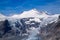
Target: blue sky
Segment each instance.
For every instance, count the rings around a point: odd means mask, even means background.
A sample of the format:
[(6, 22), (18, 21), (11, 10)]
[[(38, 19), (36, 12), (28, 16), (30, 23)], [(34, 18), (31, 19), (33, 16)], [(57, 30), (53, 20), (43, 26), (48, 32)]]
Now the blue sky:
[(46, 11), (52, 14), (60, 13), (60, 0), (0, 0), (0, 13), (4, 14), (4, 15), (17, 14), (24, 12), (22, 11), (30, 10), (35, 8), (39, 11)]

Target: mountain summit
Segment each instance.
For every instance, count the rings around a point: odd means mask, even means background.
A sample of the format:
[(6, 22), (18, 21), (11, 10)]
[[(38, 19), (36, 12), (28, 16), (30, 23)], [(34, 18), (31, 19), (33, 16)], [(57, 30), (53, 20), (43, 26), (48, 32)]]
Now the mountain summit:
[[(16, 19), (27, 18), (31, 17), (38, 18), (46, 18), (51, 16), (46, 13), (47, 12), (42, 12), (35, 9), (31, 9), (33, 10), (25, 11), (23, 13), (19, 14), (17, 14), (9, 16), (5, 16), (1, 14), (0, 15), (0, 20), (7, 19)], [(52, 16), (54, 15), (50, 15)]]
[(31, 9), (33, 10), (25, 11), (23, 13), (16, 15), (10, 16), (10, 18), (23, 18), (34, 17), (40, 18), (44, 17), (48, 17), (48, 16), (45, 12), (41, 12), (35, 9)]

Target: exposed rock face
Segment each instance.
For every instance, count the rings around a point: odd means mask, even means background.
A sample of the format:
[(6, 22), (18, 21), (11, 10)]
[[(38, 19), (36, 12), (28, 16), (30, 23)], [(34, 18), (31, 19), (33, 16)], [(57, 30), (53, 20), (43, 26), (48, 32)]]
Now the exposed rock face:
[(45, 40), (60, 40), (60, 15), (59, 18), (57, 21), (58, 22), (54, 22), (50, 24), (49, 24), (45, 27), (41, 27), (40, 34), (42, 39)]
[(11, 30), (11, 28), (9, 24), (8, 20), (4, 20), (6, 21), (0, 21), (0, 37), (1, 37), (7, 33)]
[[(41, 22), (37, 22), (31, 19), (35, 19), (33, 17), (31, 18), (25, 18), (19, 19), (15, 21), (11, 22), (13, 21), (7, 19), (3, 21), (0, 21), (0, 38), (3, 37), (1, 38), (5, 37), (14, 36), (21, 34), (22, 36), (23, 33), (27, 33), (27, 32), (31, 26), (32, 27), (37, 27), (35, 28), (39, 27), (40, 23)], [(27, 28), (28, 30), (26, 30)], [(31, 21), (30, 22), (30, 20), (31, 20)], [(28, 22), (28, 23), (27, 24), (27, 22)]]

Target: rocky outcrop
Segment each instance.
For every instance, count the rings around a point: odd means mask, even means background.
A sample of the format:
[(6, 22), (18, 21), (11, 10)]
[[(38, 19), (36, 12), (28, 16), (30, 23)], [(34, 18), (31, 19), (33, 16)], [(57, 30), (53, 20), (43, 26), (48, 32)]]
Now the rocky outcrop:
[(0, 21), (0, 37), (1, 37), (7, 33), (11, 30), (10, 24), (9, 24), (8, 20), (4, 20), (6, 21)]
[(46, 25), (48, 26), (42, 27), (41, 26), (40, 34), (42, 39), (45, 40), (60, 40), (60, 15), (57, 21), (58, 22), (53, 22), (53, 23)]
[[(15, 21), (11, 20), (13, 21), (7, 19), (3, 21), (0, 21), (0, 38), (13, 36), (22, 35), (25, 33), (28, 33), (26, 32), (30, 29), (28, 28), (35, 27), (37, 28), (38, 26), (39, 28), (40, 22), (37, 22), (31, 19), (35, 19), (33, 17), (31, 18), (26, 18), (18, 19)], [(31, 21), (30, 22), (30, 20), (31, 20)], [(28, 23), (27, 24), (27, 22), (28, 22)]]

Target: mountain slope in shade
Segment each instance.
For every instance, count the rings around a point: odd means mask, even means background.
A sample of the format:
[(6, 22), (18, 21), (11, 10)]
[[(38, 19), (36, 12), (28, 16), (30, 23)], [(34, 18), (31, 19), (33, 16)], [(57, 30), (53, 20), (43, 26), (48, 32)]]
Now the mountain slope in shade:
[[(45, 27), (41, 27), (40, 34), (43, 40), (60, 40), (60, 15), (57, 20), (55, 21), (57, 22), (53, 22), (49, 24), (48, 23)], [(56, 16), (56, 15), (55, 14), (55, 16)]]

